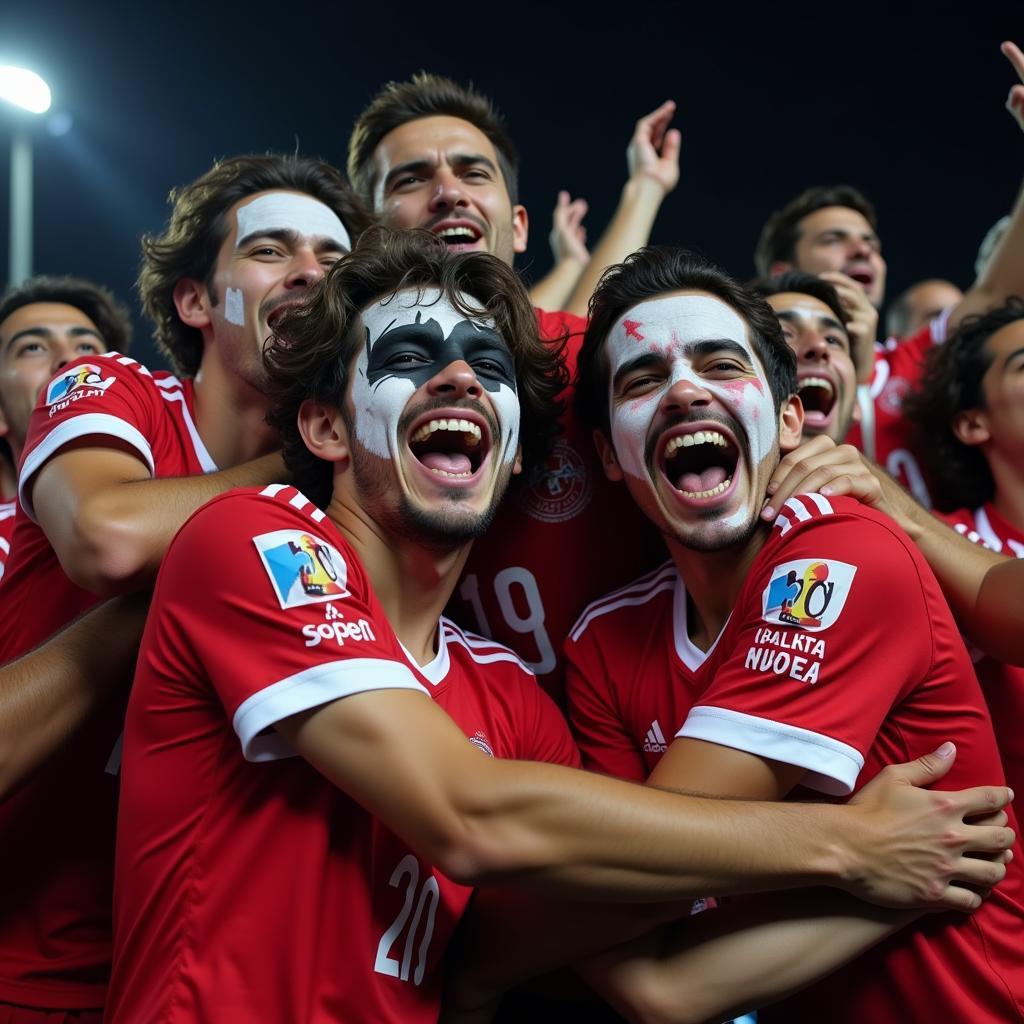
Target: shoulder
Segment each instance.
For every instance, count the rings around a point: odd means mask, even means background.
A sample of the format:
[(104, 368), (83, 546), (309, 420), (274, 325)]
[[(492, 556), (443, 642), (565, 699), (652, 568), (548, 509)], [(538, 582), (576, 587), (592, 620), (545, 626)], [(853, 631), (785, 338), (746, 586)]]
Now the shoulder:
[(678, 580), (678, 573), (673, 563), (669, 561), (627, 585), (610, 592), (588, 605), (579, 617), (568, 634), (570, 642), (579, 643), (586, 633), (592, 638), (601, 633), (610, 633), (620, 628), (630, 629), (636, 623), (649, 621), (652, 614), (652, 603), (665, 600), (661, 595), (673, 593)]
[(562, 311), (548, 312), (535, 307), (535, 311), (541, 335), (544, 340), (559, 340), (566, 336), (580, 336), (585, 332), (588, 321), (584, 318), (568, 312)]
[(472, 666), (506, 666), (505, 671), (514, 677), (521, 677), (532, 684), (536, 682), (534, 674), (514, 651), (502, 644), (463, 629), (446, 617), (442, 617), (440, 623), (443, 639), (450, 652), (457, 651), (462, 659)]

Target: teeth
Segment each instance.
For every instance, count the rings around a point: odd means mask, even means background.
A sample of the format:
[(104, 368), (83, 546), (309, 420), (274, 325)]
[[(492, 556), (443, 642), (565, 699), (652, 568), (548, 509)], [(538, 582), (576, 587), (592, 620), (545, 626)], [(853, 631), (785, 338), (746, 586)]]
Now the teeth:
[(832, 394), (834, 389), (830, 381), (824, 378), (808, 376), (801, 379), (798, 381), (799, 388), (816, 387), (824, 389), (828, 394)]
[(470, 477), (474, 474), (468, 472), (464, 473), (454, 473), (432, 467), (431, 471), (435, 474), (450, 478), (461, 479), (465, 479)]
[(669, 458), (679, 447), (690, 447), (696, 445), (710, 443), (726, 448), (728, 442), (722, 434), (716, 431), (700, 431), (690, 434), (678, 435), (672, 438), (665, 444), (664, 455)]
[(468, 236), (475, 239), (475, 234), (471, 229), (464, 227), (450, 227), (437, 232), (437, 236), (443, 238)]
[(453, 419), (437, 419), (431, 420), (421, 426), (410, 438), (410, 443), (417, 443), (428, 439), (432, 433), (441, 430), (456, 432), (461, 432), (467, 435), (465, 439), (468, 447), (474, 447), (482, 441), (482, 431), (478, 425), (468, 420), (451, 418)]
[(730, 477), (712, 489), (701, 491), (684, 491), (679, 492), (690, 498), (696, 498), (700, 499), (713, 497), (725, 492), (732, 482)]

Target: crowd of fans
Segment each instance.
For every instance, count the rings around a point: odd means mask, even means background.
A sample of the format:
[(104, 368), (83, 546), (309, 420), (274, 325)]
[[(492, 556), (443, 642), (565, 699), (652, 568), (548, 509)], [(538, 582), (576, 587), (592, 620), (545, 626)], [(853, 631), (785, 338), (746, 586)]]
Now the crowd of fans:
[[(512, 266), (528, 239), (516, 148), (489, 98), (453, 81), (424, 73), (383, 87), (352, 128), (346, 172), (305, 156), (245, 155), (222, 160), (173, 194), (166, 228), (143, 239), (138, 298), (171, 370), (149, 369), (132, 358), (129, 313), (103, 286), (79, 278), (36, 276), (0, 296), (0, 574), (0, 867), (0, 1022), (474, 1022), (540, 1019), (704, 1022), (756, 1010), (761, 1021), (1024, 1021), (1024, 873), (1015, 853), (1014, 790), (1024, 791), (1024, 194), (984, 246), (970, 286), (925, 278), (885, 306), (886, 266), (875, 207), (851, 185), (811, 187), (765, 219), (746, 284), (684, 248), (647, 246), (659, 207), (678, 182), (680, 138), (669, 102), (636, 122), (620, 204), (591, 252), (582, 201), (562, 192), (553, 215), (553, 271), (528, 292)], [(1024, 85), (1013, 86), (1006, 107), (1024, 131)], [(1024, 82), (1024, 53), (1008, 42), (1002, 50)]]

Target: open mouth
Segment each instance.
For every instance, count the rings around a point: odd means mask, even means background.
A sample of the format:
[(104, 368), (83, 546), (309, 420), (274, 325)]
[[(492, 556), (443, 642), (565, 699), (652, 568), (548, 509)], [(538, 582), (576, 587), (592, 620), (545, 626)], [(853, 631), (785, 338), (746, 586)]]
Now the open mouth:
[(476, 225), (469, 221), (447, 221), (433, 228), (433, 233), (444, 241), (449, 248), (466, 247), (475, 245), (483, 235), (483, 231)]
[(665, 476), (673, 488), (689, 501), (702, 501), (717, 498), (729, 489), (735, 479), (740, 453), (736, 444), (726, 433), (713, 429), (703, 429), (687, 433), (675, 433), (666, 440), (662, 449), (662, 467)]
[(805, 426), (811, 428), (821, 428), (827, 424), (835, 407), (836, 395), (835, 389), (831, 381), (824, 377), (812, 375), (807, 375), (798, 380), (798, 394), (803, 404), (805, 416)]
[(421, 421), (410, 433), (408, 443), (413, 456), (426, 470), (438, 477), (451, 481), (467, 481), (472, 479), (482, 466), (489, 449), (489, 434), (478, 420), (463, 417), (441, 416), (432, 416)]
[(845, 272), (847, 276), (858, 283), (867, 292), (873, 285), (876, 276), (870, 268), (862, 266), (853, 266), (847, 268)]

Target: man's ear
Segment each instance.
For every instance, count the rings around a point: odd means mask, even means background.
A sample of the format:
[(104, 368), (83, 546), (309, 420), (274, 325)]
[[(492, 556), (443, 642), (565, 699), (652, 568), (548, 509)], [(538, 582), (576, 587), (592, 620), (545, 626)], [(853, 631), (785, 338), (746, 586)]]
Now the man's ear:
[[(0, 438), (6, 437), (10, 432), (10, 424), (1, 406), (0, 408)], [(17, 461), (15, 458), (15, 469), (17, 469)]]
[(312, 454), (326, 461), (334, 463), (348, 462), (350, 455), (349, 440), (347, 436), (347, 430), (340, 412), (335, 406), (310, 399), (306, 399), (301, 405), (298, 412), (297, 423), (299, 431), (306, 446)]
[(789, 396), (783, 404), (779, 418), (779, 447), (784, 454), (797, 448), (802, 443), (802, 431), (804, 420), (804, 411), (801, 399), (795, 394)]
[(595, 429), (592, 436), (598, 455), (607, 478), (612, 481), (623, 481), (624, 475), (611, 442), (602, 431)]
[(769, 265), (767, 277), (772, 277), (789, 271), (794, 269), (794, 265), (788, 261), (776, 260)]
[(517, 447), (516, 453), (512, 470), (513, 475), (517, 475), (521, 474), (523, 468), (522, 457), (522, 447), (520, 443)]
[(176, 283), (172, 294), (179, 318), (185, 325), (201, 330), (211, 324), (210, 310), (212, 303), (207, 289), (204, 284), (191, 278), (183, 278)]
[(513, 250), (517, 255), (526, 252), (528, 236), (528, 215), (525, 206), (517, 204), (512, 206), (512, 220)]
[(990, 440), (991, 436), (987, 416), (983, 409), (969, 409), (957, 413), (952, 422), (951, 426), (954, 434), (963, 444), (970, 446), (980, 445)]

